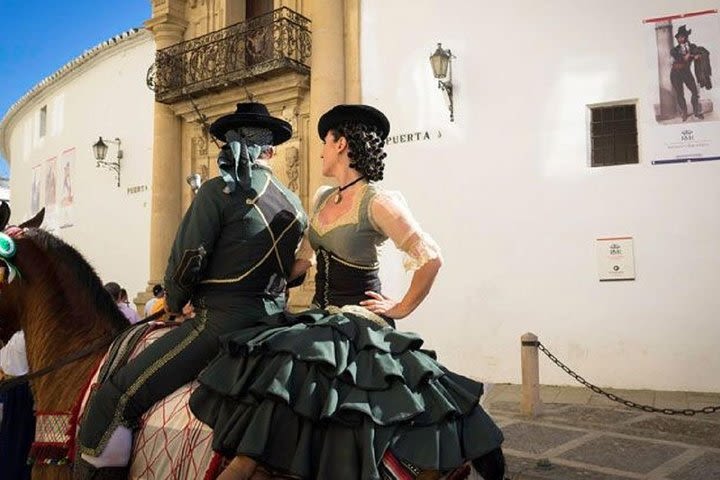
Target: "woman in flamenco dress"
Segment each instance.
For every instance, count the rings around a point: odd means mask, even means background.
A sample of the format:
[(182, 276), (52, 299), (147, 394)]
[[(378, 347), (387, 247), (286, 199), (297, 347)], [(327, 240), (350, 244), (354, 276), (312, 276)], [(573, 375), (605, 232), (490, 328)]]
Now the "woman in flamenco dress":
[[(418, 335), (395, 330), (395, 321), (407, 318), (427, 296), (442, 263), (439, 248), (429, 235), (421, 230), (401, 197), (376, 185), (384, 177), (384, 142), (391, 128), (385, 114), (368, 105), (338, 105), (322, 116), (317, 129), (324, 144), (322, 155), (323, 175), (334, 177), (340, 187), (320, 187), (314, 198), (310, 225), (297, 254), (291, 278), (301, 276), (316, 261), (314, 308), (300, 313), (280, 312), (259, 325), (223, 336), (221, 352), (200, 375), (200, 386), (189, 400), (194, 414), (214, 429), (214, 449), (232, 460), (218, 479), (292, 478), (322, 480), (382, 480), (400, 478), (467, 478), (472, 464), (485, 480), (500, 480), (504, 477), (503, 434), (479, 404), (484, 385), (442, 367), (433, 352), (421, 349), (423, 341)], [(406, 254), (405, 267), (415, 273), (406, 294), (399, 302), (382, 295), (378, 271), (378, 247), (389, 238)]]

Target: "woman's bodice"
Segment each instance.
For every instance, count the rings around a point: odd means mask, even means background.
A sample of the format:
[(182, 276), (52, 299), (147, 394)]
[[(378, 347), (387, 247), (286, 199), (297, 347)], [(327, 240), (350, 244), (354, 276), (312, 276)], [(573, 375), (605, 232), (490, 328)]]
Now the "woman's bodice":
[(332, 201), (335, 189), (327, 188), (319, 193), (315, 206), (308, 234), (311, 247), (316, 251), (321, 248), (348, 262), (366, 267), (378, 267), (378, 247), (388, 238), (372, 222), (370, 209), (371, 203), (377, 192), (377, 187), (372, 184), (365, 184), (352, 200), (353, 204), (347, 212), (328, 224), (324, 224), (320, 221), (318, 213), (328, 201)]
[(406, 255), (405, 266), (407, 270), (416, 270), (432, 259), (440, 256), (439, 249), (432, 239), (423, 232), (413, 218), (402, 196), (395, 192), (388, 192), (373, 184), (363, 184), (353, 197), (349, 209), (329, 222), (323, 222), (320, 215), (327, 203), (334, 200), (337, 188), (321, 187), (314, 200), (310, 225), (297, 257), (312, 261), (313, 253), (317, 261), (316, 290), (313, 303), (321, 307), (355, 305), (368, 298), (365, 292), (370, 291), (381, 293), (378, 256), (380, 247), (389, 237)]
[(372, 224), (370, 217), (370, 207), (372, 199), (376, 193), (376, 189), (373, 185), (367, 184), (353, 196), (350, 209), (328, 224), (323, 224), (318, 214), (327, 202), (332, 200), (335, 189), (328, 188), (320, 192), (315, 202), (313, 215), (308, 234), (308, 238), (317, 258), (316, 290), (314, 300), (315, 304), (322, 307), (355, 304), (366, 298), (365, 292), (369, 290), (380, 292), (381, 288), (379, 277), (378, 246), (388, 238)]

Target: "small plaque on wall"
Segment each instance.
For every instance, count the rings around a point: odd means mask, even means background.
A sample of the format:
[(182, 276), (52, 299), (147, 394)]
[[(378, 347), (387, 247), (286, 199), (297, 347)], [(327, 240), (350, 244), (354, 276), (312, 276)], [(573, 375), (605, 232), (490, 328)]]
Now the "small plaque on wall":
[(633, 247), (633, 237), (612, 237), (610, 238), (600, 238), (596, 239), (596, 248), (598, 265), (599, 281), (620, 280), (635, 280), (635, 271)]

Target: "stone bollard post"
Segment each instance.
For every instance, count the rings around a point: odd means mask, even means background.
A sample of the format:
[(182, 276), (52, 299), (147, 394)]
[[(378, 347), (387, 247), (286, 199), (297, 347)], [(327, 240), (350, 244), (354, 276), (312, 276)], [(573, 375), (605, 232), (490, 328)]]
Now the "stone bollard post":
[(521, 367), (522, 375), (521, 398), (520, 410), (522, 414), (532, 417), (538, 416), (542, 413), (543, 407), (540, 397), (539, 384), (538, 336), (528, 332), (521, 337)]

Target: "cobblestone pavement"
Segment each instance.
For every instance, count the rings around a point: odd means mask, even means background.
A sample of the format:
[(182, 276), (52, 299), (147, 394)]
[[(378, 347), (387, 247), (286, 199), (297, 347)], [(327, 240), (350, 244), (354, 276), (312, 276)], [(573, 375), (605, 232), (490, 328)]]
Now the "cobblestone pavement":
[[(541, 387), (541, 398), (544, 404), (544, 413), (536, 418), (525, 417), (519, 412), (520, 385), (493, 385), (482, 402), (503, 429), (506, 438), (504, 448), (508, 464), (508, 477), (514, 480), (528, 479), (559, 480), (611, 480), (634, 479), (661, 480), (720, 480), (720, 413), (700, 414), (690, 417), (680, 415), (670, 416), (630, 409), (584, 388), (566, 387)], [(617, 395), (632, 401), (661, 408), (686, 409), (720, 405), (720, 393), (708, 393), (611, 390)]]

